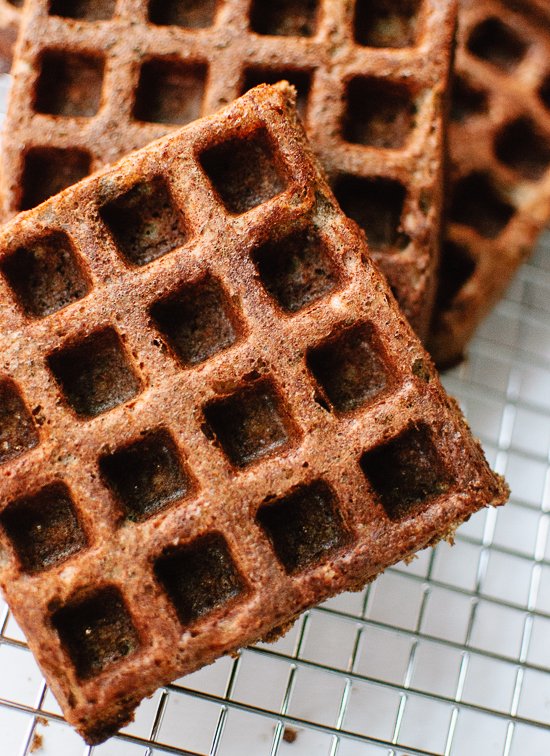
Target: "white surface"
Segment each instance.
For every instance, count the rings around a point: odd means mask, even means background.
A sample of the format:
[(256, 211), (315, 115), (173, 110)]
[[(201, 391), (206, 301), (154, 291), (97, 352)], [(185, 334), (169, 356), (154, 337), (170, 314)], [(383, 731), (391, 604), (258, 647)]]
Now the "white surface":
[[(38, 756), (158, 756), (165, 754), (212, 754), (218, 756), (396, 756), (415, 753), (454, 756), (548, 756), (550, 750), (550, 353), (550, 234), (530, 264), (519, 273), (507, 296), (481, 330), (472, 347), (469, 361), (444, 379), (449, 391), (458, 397), (475, 432), (481, 437), (491, 464), (507, 476), (513, 491), (512, 502), (503, 510), (480, 513), (459, 531), (454, 549), (444, 544), (419, 556), (409, 567), (397, 566), (361, 594), (346, 594), (305, 615), (288, 635), (277, 644), (244, 651), (237, 660), (226, 659), (161, 691), (141, 706), (135, 722), (118, 738), (91, 750), (62, 722), (57, 705), (48, 691), (15, 623), (0, 599), (0, 756), (24, 756), (41, 741)], [(294, 743), (282, 739), (285, 725), (298, 732)], [(5, 77), (0, 79), (0, 102), (5, 95)]]

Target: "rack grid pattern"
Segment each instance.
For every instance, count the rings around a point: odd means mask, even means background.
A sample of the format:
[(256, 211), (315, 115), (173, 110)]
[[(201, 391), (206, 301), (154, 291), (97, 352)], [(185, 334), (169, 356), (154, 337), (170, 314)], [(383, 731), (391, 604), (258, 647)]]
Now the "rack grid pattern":
[(479, 514), (459, 530), (453, 550), (444, 544), (423, 553), (410, 565), (392, 568), (364, 592), (340, 596), (304, 615), (287, 636), (274, 645), (251, 648), (162, 689), (140, 707), (136, 721), (116, 738), (99, 747), (88, 748), (64, 722), (6, 606), (0, 601), (0, 751), (7, 756), (158, 756), (162, 754), (236, 756), (247, 752), (256, 756), (366, 756), (432, 754), (451, 756), (542, 756), (550, 752), (550, 648), (547, 641), (550, 624), (550, 234), (546, 235), (533, 260), (524, 268), (471, 347), (469, 362), (446, 376), (446, 387), (459, 398), (475, 433), (481, 437), (491, 463), (509, 478), (513, 494), (508, 507)]

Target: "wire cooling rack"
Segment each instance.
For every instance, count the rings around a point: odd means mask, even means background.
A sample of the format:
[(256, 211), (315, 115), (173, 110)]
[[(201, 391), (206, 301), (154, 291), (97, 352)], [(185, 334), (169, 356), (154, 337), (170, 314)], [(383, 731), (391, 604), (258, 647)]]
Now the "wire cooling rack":
[[(446, 388), (459, 399), (475, 433), (482, 439), (490, 462), (509, 479), (513, 493), (507, 508), (479, 513), (460, 529), (453, 549), (444, 544), (421, 553), (411, 565), (392, 568), (362, 593), (342, 595), (307, 613), (279, 643), (244, 650), (236, 659), (227, 658), (158, 692), (140, 706), (134, 723), (105, 745), (89, 749), (66, 724), (5, 604), (0, 600), (0, 756), (159, 756), (163, 754), (229, 756), (400, 756), (435, 754), (449, 756), (547, 756), (550, 752), (550, 298), (550, 236), (548, 232), (530, 264), (525, 266), (472, 345), (468, 362), (445, 377)], [(5, 99), (7, 76), (0, 79), (0, 108)]]

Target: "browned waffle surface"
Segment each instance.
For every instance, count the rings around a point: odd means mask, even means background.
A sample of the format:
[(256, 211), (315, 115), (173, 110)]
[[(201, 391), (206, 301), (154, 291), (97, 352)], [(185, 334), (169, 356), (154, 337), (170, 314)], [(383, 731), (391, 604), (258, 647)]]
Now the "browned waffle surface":
[[(530, 3), (534, 11), (538, 16), (539, 20), (540, 20), (544, 23), (550, 23), (550, 5), (547, 0), (530, 0)], [(514, 5), (513, 1), (508, 0), (509, 4), (513, 7), (517, 7), (517, 3)]]
[(439, 305), (431, 341), (431, 352), (438, 363), (449, 364), (459, 360), (476, 327), (506, 289), (519, 265), (531, 252), (538, 236), (550, 219), (550, 5), (486, 0), (461, 0), (455, 86), (450, 133), (451, 167), (447, 231), (442, 262)]
[(286, 0), (277, 4), (267, 0), (165, 0), (104, 0), (100, 3), (32, 0), (28, 3), (5, 131), (4, 173), (6, 184), (4, 218), (31, 207), (87, 174), (202, 114), (211, 113), (255, 84), (286, 79), (298, 87), (300, 108), (314, 144), (345, 211), (367, 231), (373, 256), (380, 262), (407, 316), (421, 336), (426, 336), (434, 297), (441, 209), (441, 167), (446, 89), (456, 13), (455, 0), (409, 0), (394, 4), (384, 0)]
[(13, 51), (19, 27), (21, 14), (21, 8), (23, 4), (23, 0), (0, 0), (0, 72), (4, 73), (10, 70)]
[(0, 233), (1, 400), (0, 429), (0, 581), (8, 602), (68, 720), (91, 742), (102, 740), (128, 720), (137, 702), (156, 688), (282, 626), (307, 607), (345, 589), (357, 588), (392, 563), (451, 533), (479, 507), (503, 503), (507, 487), (488, 467), (454, 403), (445, 396), (428, 357), (399, 311), (356, 226), (343, 215), (315, 163), (293, 109), (292, 90), (284, 85), (258, 88), (221, 112), (158, 142), (13, 220)]

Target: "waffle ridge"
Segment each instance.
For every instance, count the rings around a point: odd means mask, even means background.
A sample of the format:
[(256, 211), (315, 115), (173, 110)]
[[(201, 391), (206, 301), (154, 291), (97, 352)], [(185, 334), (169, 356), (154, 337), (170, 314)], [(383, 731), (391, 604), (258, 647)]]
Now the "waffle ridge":
[[(67, 150), (77, 165), (63, 179), (65, 184), (83, 177), (82, 173), (111, 163), (178, 125), (215, 111), (255, 84), (285, 79), (297, 85), (308, 133), (346, 211), (367, 229), (372, 253), (384, 270), (407, 316), (421, 337), (426, 337), (434, 301), (442, 202), (442, 165), (447, 87), (456, 14), (456, 0), (415, 0), (402, 4), (402, 14), (387, 20), (387, 0), (369, 3), (375, 14), (370, 15), (365, 2), (349, 3), (342, 0), (317, 0), (309, 3), (287, 2), (275, 5), (265, 0), (227, 0), (191, 5), (194, 11), (186, 14), (184, 1), (118, 0), (112, 18), (95, 21), (61, 17), (48, 13), (49, 0), (31, 0), (26, 9), (5, 133), (4, 156), (4, 219), (37, 203), (40, 198), (24, 188), (37, 186), (34, 177), (41, 174), (46, 199), (48, 172), (57, 176), (68, 158), (52, 150)], [(71, 103), (65, 102), (66, 115), (54, 96), (59, 91), (59, 74), (49, 76), (42, 54), (53, 49), (83, 56), (93, 53), (105, 68), (100, 92), (86, 88), (90, 118), (69, 117)], [(41, 78), (51, 99), (37, 112), (35, 90)], [(384, 28), (394, 28), (393, 36), (384, 36)], [(34, 167), (35, 150), (39, 165)]]
[[(355, 224), (344, 217), (316, 163), (294, 109), (294, 90), (284, 84), (258, 87), (216, 115), (191, 124), (15, 218), (0, 231), (1, 380), (19, 396), (15, 420), (23, 419), (23, 440), (6, 460), (0, 458), (0, 585), (67, 719), (91, 743), (101, 742), (130, 720), (136, 704), (158, 687), (243, 646), (282, 631), (302, 610), (342, 590), (359, 588), (389, 565), (445, 537), (481, 506), (503, 504), (508, 488), (489, 468), (454, 402), (445, 395), (429, 358), (396, 305)], [(78, 297), (37, 315), (10, 285), (5, 265), (15, 251), (41, 244), (53, 231), (62, 233), (89, 285)], [(151, 194), (161, 186), (185, 234), (168, 252), (137, 264), (126, 256), (103, 211), (136, 190), (141, 202), (156, 206)], [(316, 268), (289, 243), (290, 264), (279, 268), (277, 288), (267, 284), (255, 251), (278, 248), (297, 237), (332, 266), (333, 278), (308, 299)], [(237, 142), (248, 155), (258, 186), (238, 175), (207, 173), (212, 149), (234, 152)], [(167, 208), (141, 233), (147, 244), (172, 231)], [(303, 295), (302, 305), (291, 311), (284, 307), (286, 286)], [(392, 485), (379, 472), (397, 468)], [(241, 191), (241, 212), (231, 212)], [(180, 316), (163, 318), (163, 306)]]
[(527, 0), (521, 4), (512, 0), (461, 0), (459, 7), (459, 28), (456, 59), (456, 81), (449, 137), (450, 160), (449, 179), (449, 202), (441, 267), (440, 289), (429, 346), (432, 356), (442, 367), (461, 360), (468, 342), (478, 325), (504, 293), (518, 267), (531, 253), (538, 237), (550, 219), (550, 8), (545, 0)]

